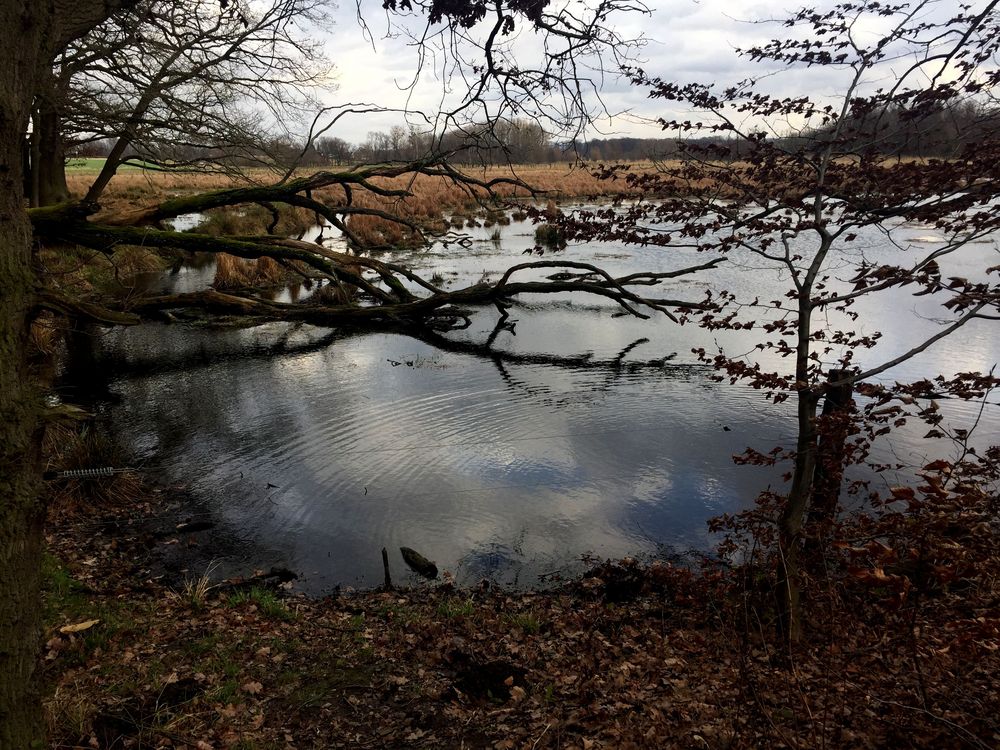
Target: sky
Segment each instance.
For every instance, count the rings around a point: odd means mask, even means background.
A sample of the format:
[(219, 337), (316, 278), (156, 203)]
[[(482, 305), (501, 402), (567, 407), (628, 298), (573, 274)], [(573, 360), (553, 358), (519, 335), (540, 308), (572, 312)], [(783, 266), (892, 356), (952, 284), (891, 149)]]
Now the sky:
[[(794, 0), (762, 0), (745, 4), (728, 0), (650, 0), (650, 15), (624, 14), (611, 24), (625, 37), (645, 36), (645, 43), (637, 58), (647, 72), (677, 81), (714, 82), (724, 86), (748, 76), (748, 63), (737, 55), (735, 50), (782, 34), (782, 27), (758, 22), (785, 16), (789, 7), (798, 7)], [(328, 54), (335, 65), (336, 91), (324, 96), (326, 105), (366, 102), (394, 108), (437, 112), (448, 99), (441, 81), (447, 76), (433, 75), (428, 64), (412, 87), (419, 62), (417, 47), (387, 33), (389, 24), (378, 0), (361, 0), (361, 10), (371, 33), (368, 39), (358, 22), (358, 6), (347, 0), (331, 13), (334, 22), (326, 33)], [(665, 110), (662, 104), (649, 101), (644, 91), (613, 75), (599, 80), (601, 102), (615, 116), (600, 119), (589, 131), (589, 137), (636, 136), (656, 137), (661, 130), (649, 120), (663, 114), (685, 114)], [(365, 140), (368, 132), (406, 123), (403, 113), (343, 117), (328, 134), (356, 143)], [(541, 51), (536, 34), (527, 30), (518, 37), (517, 59), (520, 64), (540, 57)], [(809, 82), (810, 92), (834, 91), (838, 83), (834, 71), (819, 71)], [(463, 86), (451, 75), (452, 98)], [(774, 83), (777, 88), (795, 88), (795, 80)], [(596, 94), (590, 97), (590, 104), (597, 106)], [(419, 125), (419, 117), (409, 116), (410, 121)]]

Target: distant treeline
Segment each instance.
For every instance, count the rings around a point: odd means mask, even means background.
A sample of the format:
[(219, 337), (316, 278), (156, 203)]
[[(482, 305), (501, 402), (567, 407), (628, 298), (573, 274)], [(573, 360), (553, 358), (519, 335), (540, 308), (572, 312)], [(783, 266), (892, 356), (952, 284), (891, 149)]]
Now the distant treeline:
[[(516, 120), (477, 130), (453, 131), (440, 138), (396, 125), (386, 132), (372, 130), (363, 143), (356, 144), (337, 137), (321, 137), (308, 147), (287, 137), (273, 139), (260, 159), (244, 164), (239, 159), (192, 145), (163, 144), (158, 150), (158, 161), (167, 162), (225, 161), (239, 167), (268, 162), (283, 164), (295, 162), (310, 167), (418, 159), (436, 150), (454, 151), (454, 162), (465, 164), (538, 164), (584, 160), (598, 162), (633, 161), (673, 158), (692, 152), (704, 152), (718, 159), (740, 159), (754, 147), (752, 141), (731, 134), (697, 138), (647, 138), (623, 137), (559, 143), (534, 121)], [(913, 116), (902, 108), (851, 116), (837, 138), (840, 144), (861, 153), (876, 154), (949, 157), (957, 155), (963, 148), (975, 144), (986, 130), (986, 124), (998, 115), (997, 111), (967, 103)], [(834, 135), (834, 126), (830, 124), (788, 136), (767, 139), (771, 144), (796, 151), (823, 147)], [(94, 141), (71, 151), (74, 156), (100, 157), (109, 154), (112, 142)]]

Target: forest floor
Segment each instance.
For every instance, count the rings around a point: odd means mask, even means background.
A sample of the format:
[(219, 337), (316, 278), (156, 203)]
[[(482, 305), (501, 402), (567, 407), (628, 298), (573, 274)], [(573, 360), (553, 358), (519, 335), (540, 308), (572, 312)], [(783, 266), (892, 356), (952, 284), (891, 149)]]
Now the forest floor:
[[(848, 591), (810, 603), (808, 640), (793, 652), (778, 648), (764, 606), (751, 609), (753, 592), (734, 584), (734, 573), (717, 566), (694, 572), (664, 564), (606, 563), (553, 592), (512, 592), (488, 586), (460, 590), (446, 581), (403, 590), (355, 592), (318, 600), (295, 594), (294, 582), (170, 580), (156, 572), (164, 549), (201, 543), (200, 531), (151, 534), (149, 523), (169, 494), (146, 490), (123, 505), (80, 511), (56, 504), (49, 524), (43, 670), (51, 748), (459, 748), (633, 748), (998, 747), (1000, 704), (997, 610), (980, 598), (955, 598), (943, 620), (938, 607), (866, 613)], [(990, 626), (974, 638), (962, 636), (968, 621)]]

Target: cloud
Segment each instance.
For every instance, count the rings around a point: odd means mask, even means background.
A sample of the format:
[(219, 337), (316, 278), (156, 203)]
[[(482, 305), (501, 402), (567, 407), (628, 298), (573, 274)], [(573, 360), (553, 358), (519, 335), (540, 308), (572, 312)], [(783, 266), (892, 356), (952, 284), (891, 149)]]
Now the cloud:
[[(843, 73), (834, 69), (780, 70), (750, 63), (736, 51), (787, 34), (788, 30), (770, 21), (789, 14), (789, 0), (769, 0), (742, 6), (726, 0), (655, 0), (648, 15), (626, 14), (611, 20), (623, 38), (645, 37), (636, 62), (652, 75), (684, 83), (695, 82), (727, 86), (753, 74), (761, 77), (766, 91), (781, 96), (801, 95), (805, 91), (820, 97), (844, 90)], [(391, 108), (421, 111), (432, 115), (460, 101), (467, 88), (458, 72), (447, 68), (440, 50), (432, 50), (441, 41), (438, 36), (422, 48), (413, 41), (425, 32), (424, 19), (414, 16), (393, 30), (379, 4), (362, 2), (369, 38), (359, 24), (355, 5), (345, 5), (334, 12), (335, 24), (327, 34), (329, 53), (339, 70), (338, 89), (327, 102), (372, 102)], [(651, 101), (646, 90), (631, 85), (625, 77), (612, 73), (593, 75), (596, 90), (588, 102), (595, 107), (602, 103), (612, 116), (630, 112), (632, 116), (601, 120), (592, 135), (598, 137), (606, 133), (657, 138), (663, 133), (655, 123), (657, 117), (689, 119), (690, 112), (662, 101)], [(331, 134), (356, 142), (363, 141), (371, 130), (384, 130), (405, 120), (399, 112), (344, 119)], [(538, 63), (544, 55), (540, 36), (527, 28), (518, 37), (515, 49), (516, 63), (524, 68)], [(881, 29), (864, 27), (860, 33), (872, 36)]]

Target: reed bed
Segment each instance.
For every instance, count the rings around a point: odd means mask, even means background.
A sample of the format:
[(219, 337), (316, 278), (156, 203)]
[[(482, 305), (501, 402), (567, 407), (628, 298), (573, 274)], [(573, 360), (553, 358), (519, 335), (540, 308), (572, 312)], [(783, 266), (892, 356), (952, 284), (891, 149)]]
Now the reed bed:
[(247, 288), (257, 286), (276, 286), (284, 283), (286, 274), (285, 269), (274, 259), (266, 256), (253, 260), (241, 258), (224, 253), (219, 253), (216, 257), (216, 270), (213, 286), (218, 290)]
[[(547, 199), (551, 207), (558, 200), (643, 197), (642, 192), (623, 179), (600, 180), (580, 165), (555, 164), (506, 167), (464, 167), (466, 174), (484, 182), (506, 177), (531, 186), (534, 192), (518, 184), (498, 183), (492, 191), (439, 176), (413, 174), (390, 178), (374, 178), (371, 182), (381, 188), (408, 191), (407, 197), (389, 197), (354, 187), (351, 198), (351, 207), (376, 210), (400, 218), (402, 222), (370, 214), (347, 214), (346, 225), (360, 242), (371, 247), (414, 246), (422, 242), (421, 233), (406, 223), (434, 233), (467, 226), (491, 226), (510, 222), (507, 215), (513, 203), (516, 216), (526, 216), (521, 206)], [(106, 215), (154, 204), (175, 196), (273, 181), (276, 174), (265, 170), (249, 170), (242, 180), (224, 174), (182, 174), (158, 172), (124, 172), (114, 177), (101, 200)], [(261, 205), (251, 204), (211, 210), (196, 231), (214, 235), (245, 235), (270, 233), (295, 237), (320, 221), (318, 216), (310, 210), (280, 204), (280, 221), (274, 227), (272, 211)], [(240, 288), (257, 279), (257, 270), (231, 259), (220, 261), (217, 288)], [(347, 197), (342, 187), (333, 186), (313, 191), (312, 197), (332, 208), (344, 207)], [(67, 175), (72, 193), (84, 194), (93, 175), (77, 172)], [(654, 171), (652, 163), (635, 163), (630, 168), (637, 173)]]
[[(259, 169), (248, 171), (242, 179), (223, 174), (192, 174), (161, 172), (123, 172), (113, 178), (102, 197), (102, 205), (110, 211), (147, 205), (173, 197), (205, 191), (272, 182), (276, 177), (274, 172)], [(599, 180), (584, 167), (555, 164), (484, 168), (478, 167), (463, 168), (466, 173), (478, 179), (486, 181), (502, 177), (516, 178), (555, 199), (578, 198), (595, 198), (603, 196), (638, 196), (637, 192), (622, 180)], [(379, 198), (356, 190), (355, 199), (374, 198), (374, 205), (386, 209), (396, 209), (399, 203), (406, 203), (405, 215), (417, 217), (435, 217), (445, 210), (467, 209), (478, 205), (489, 198), (485, 190), (459, 185), (446, 178), (424, 175), (407, 175), (395, 178), (379, 178), (372, 182), (383, 187), (409, 189), (414, 195), (404, 200)], [(71, 172), (66, 176), (71, 195), (79, 197), (86, 193), (95, 176), (86, 172)], [(504, 199), (525, 199), (531, 197), (530, 191), (511, 185), (499, 185), (495, 190), (496, 195)], [(343, 200), (343, 192), (337, 187), (318, 192), (331, 201)], [(635, 171), (652, 171), (652, 164), (638, 163), (632, 166)]]
[(163, 258), (155, 252), (145, 247), (128, 245), (117, 248), (111, 257), (111, 261), (119, 280), (124, 281), (141, 274), (157, 272), (163, 270), (166, 264)]

